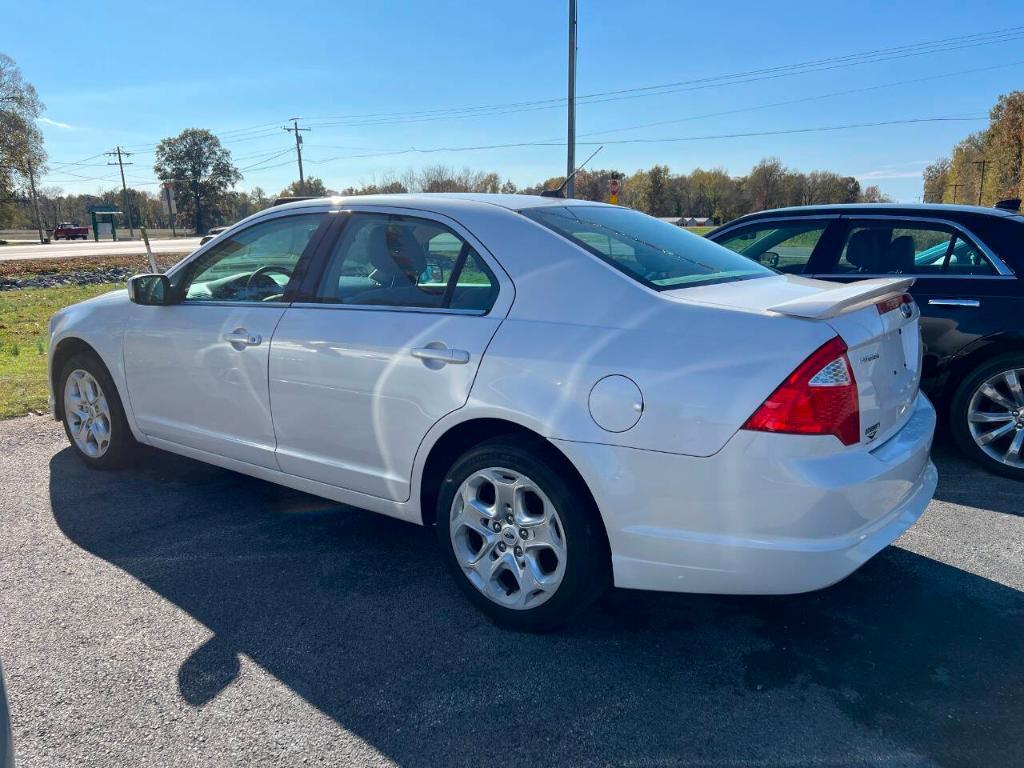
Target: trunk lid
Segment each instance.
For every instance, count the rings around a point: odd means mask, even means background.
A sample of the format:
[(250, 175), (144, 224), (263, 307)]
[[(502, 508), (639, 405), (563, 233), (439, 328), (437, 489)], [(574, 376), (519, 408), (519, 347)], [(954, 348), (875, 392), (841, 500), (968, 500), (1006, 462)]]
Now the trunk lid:
[(674, 291), (675, 299), (727, 306), (740, 310), (798, 318), (830, 326), (849, 348), (847, 353), (859, 396), (861, 445), (881, 444), (901, 428), (911, 416), (919, 387), (923, 352), (919, 328), (920, 311), (912, 299), (906, 303), (900, 300), (913, 283), (913, 278), (883, 278), (840, 284), (789, 276), (777, 277)]

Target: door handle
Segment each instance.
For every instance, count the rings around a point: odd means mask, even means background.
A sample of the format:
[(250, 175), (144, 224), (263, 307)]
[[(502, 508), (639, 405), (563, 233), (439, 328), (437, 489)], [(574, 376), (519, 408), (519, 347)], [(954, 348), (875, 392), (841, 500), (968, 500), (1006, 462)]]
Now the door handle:
[(224, 334), (223, 338), (233, 346), (238, 349), (250, 346), (258, 346), (262, 341), (262, 337), (258, 334), (250, 334), (243, 328), (238, 328), (231, 332)]
[(980, 301), (976, 299), (939, 298), (928, 299), (928, 304), (934, 306), (961, 307), (980, 307)]
[(425, 361), (438, 362), (445, 364), (467, 364), (470, 359), (470, 355), (468, 351), (457, 349), (440, 348), (430, 347), (413, 348), (410, 353), (414, 357)]

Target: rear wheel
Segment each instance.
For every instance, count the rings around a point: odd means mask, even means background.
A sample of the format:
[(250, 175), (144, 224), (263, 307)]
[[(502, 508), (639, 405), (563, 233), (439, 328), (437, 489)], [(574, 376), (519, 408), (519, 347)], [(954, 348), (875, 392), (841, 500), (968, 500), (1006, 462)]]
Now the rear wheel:
[(977, 369), (963, 381), (953, 397), (951, 408), (951, 430), (960, 450), (991, 471), (1024, 481), (1024, 353), (1010, 353), (993, 359)]
[(117, 390), (104, 365), (94, 354), (80, 353), (72, 356), (64, 365), (59, 377), (56, 395), (61, 398), (63, 424), (68, 438), (79, 457), (89, 466), (99, 469), (115, 469), (128, 465), (138, 445), (131, 433)]
[(518, 630), (543, 631), (557, 626), (589, 606), (609, 586), (610, 562), (597, 511), (583, 489), (543, 459), (551, 449), (542, 442), (501, 438), (478, 445), (459, 458), (447, 473), (438, 499), (437, 534), (446, 559), (458, 583), (470, 600), (497, 624)]

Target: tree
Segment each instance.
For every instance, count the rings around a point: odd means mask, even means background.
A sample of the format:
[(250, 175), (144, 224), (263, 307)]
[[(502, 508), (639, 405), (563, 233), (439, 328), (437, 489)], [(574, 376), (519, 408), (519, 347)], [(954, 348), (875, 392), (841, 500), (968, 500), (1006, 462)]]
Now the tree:
[(14, 60), (0, 52), (0, 222), (7, 221), (15, 215), (17, 189), (29, 181), (30, 174), (38, 179), (45, 169), (46, 156), (44, 151), (42, 134), (35, 121), (42, 114), (44, 107), (32, 85), (24, 80), (21, 72)]
[(183, 131), (177, 136), (163, 139), (157, 146), (154, 172), (160, 180), (173, 182), (183, 217), (191, 218), (197, 235), (205, 232), (211, 219), (221, 214), (226, 191), (241, 179), (242, 175), (232, 163), (230, 151), (222, 147), (219, 139), (211, 132), (205, 129), (190, 128)]
[(946, 194), (950, 165), (950, 158), (940, 158), (927, 166), (923, 172), (924, 193), (923, 197), (924, 203), (942, 203)]
[[(999, 199), (1024, 196), (1024, 132), (1024, 91), (1016, 91), (1002, 95), (990, 113), (991, 124), (988, 132), (987, 141), (990, 149), (988, 159), (992, 161), (994, 166), (992, 176), (994, 187), (991, 196), (992, 203)], [(986, 182), (986, 193), (991, 189)]]
[(755, 165), (748, 176), (744, 186), (749, 196), (754, 210), (763, 210), (782, 206), (784, 187), (786, 178), (789, 173), (778, 158), (765, 158)]
[(864, 189), (859, 198), (858, 202), (869, 203), (887, 203), (892, 202), (892, 199), (882, 193), (877, 185), (871, 185)]
[(322, 179), (318, 177), (312, 176), (306, 178), (303, 185), (298, 180), (294, 181), (279, 193), (278, 197), (297, 197), (301, 196), (322, 197), (331, 196), (337, 194), (335, 191), (328, 189)]

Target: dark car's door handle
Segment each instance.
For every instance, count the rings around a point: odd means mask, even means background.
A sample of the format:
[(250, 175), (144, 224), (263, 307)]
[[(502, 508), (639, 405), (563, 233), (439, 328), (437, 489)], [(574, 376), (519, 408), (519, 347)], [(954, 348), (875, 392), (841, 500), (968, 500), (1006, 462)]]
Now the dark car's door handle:
[(928, 300), (928, 304), (934, 306), (961, 307), (980, 307), (980, 301), (976, 299), (942, 298), (933, 298)]

